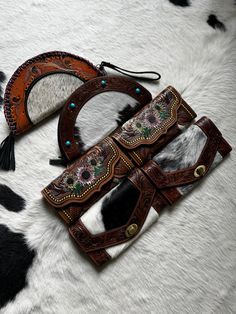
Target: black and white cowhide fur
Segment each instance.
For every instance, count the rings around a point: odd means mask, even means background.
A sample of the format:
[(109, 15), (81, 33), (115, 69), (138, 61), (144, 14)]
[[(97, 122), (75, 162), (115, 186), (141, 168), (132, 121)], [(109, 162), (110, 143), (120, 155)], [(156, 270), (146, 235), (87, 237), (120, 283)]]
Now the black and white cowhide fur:
[[(23, 234), (21, 233), (12, 232), (6, 225), (0, 224), (0, 307), (4, 306), (8, 302), (14, 299), (20, 291), (26, 287), (27, 283), (26, 277), (29, 269), (34, 259), (35, 253), (27, 244)], [(5, 185), (0, 185), (0, 205), (8, 211), (19, 212), (25, 208), (25, 200), (11, 189)]]
[[(147, 314), (158, 313), (206, 313), (227, 314), (236, 312), (235, 293), (236, 280), (235, 275), (236, 212), (235, 189), (236, 184), (235, 123), (236, 78), (235, 74), (236, 54), (236, 8), (234, 0), (195, 0), (103, 1), (68, 1), (67, 5), (62, 1), (26, 0), (18, 1), (2, 1), (1, 28), (1, 49), (0, 68), (9, 79), (18, 66), (28, 59), (43, 52), (55, 50), (67, 51), (82, 56), (96, 64), (104, 60), (134, 71), (154, 70), (162, 75), (161, 80), (153, 84), (145, 82), (144, 86), (155, 96), (169, 85), (173, 85), (200, 116), (207, 115), (213, 120), (233, 147), (232, 154), (190, 193), (174, 206), (171, 211), (165, 210), (158, 220), (123, 254), (100, 270), (93, 267), (70, 239), (67, 228), (57, 216), (55, 210), (42, 201), (41, 190), (61, 173), (65, 168), (49, 166), (49, 160), (60, 155), (57, 139), (58, 114), (52, 117), (16, 140), (15, 147), (17, 166), (16, 172), (0, 172), (0, 184), (5, 185), (26, 200), (25, 208), (18, 212), (8, 210), (0, 204), (0, 224), (15, 234), (21, 234), (30, 250), (34, 250), (35, 256), (26, 274), (27, 285), (1, 308), (0, 313), (6, 314), (125, 313), (129, 312)], [(88, 146), (97, 141), (117, 125), (119, 114), (131, 102), (126, 99), (115, 111), (110, 101), (85, 111), (83, 121), (77, 123), (83, 143)], [(1, 109), (0, 116), (0, 142), (10, 133)], [(214, 15), (225, 27), (225, 31), (207, 24), (210, 15)], [(6, 81), (0, 84), (4, 89)], [(212, 25), (218, 23), (213, 19)]]

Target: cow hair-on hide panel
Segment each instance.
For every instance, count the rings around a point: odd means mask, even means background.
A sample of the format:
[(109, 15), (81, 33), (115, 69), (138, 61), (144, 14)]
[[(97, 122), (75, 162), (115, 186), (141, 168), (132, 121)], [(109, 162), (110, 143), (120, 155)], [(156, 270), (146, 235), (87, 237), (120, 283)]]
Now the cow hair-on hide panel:
[(121, 110), (118, 113), (117, 125), (120, 126), (123, 124), (132, 117), (133, 117), (134, 114), (138, 112), (140, 108), (141, 108), (140, 103), (137, 103), (133, 106), (132, 106), (129, 104), (128, 104)]
[(14, 299), (17, 294), (25, 287), (27, 283), (26, 278), (28, 270), (32, 263), (35, 255), (34, 251), (28, 248), (23, 235), (19, 233), (15, 233), (11, 231), (4, 225), (0, 225), (0, 307), (4, 306), (8, 302)]
[(126, 224), (130, 217), (137, 203), (140, 193), (138, 189), (126, 178), (115, 190), (115, 191), (105, 198), (102, 204), (101, 212), (104, 225), (106, 230), (108, 230), (119, 227)]
[[(207, 137), (203, 131), (196, 125), (191, 125), (188, 129), (176, 138), (165, 147), (161, 151), (161, 152), (154, 156), (153, 160), (158, 163), (164, 172), (171, 172), (187, 168), (194, 166), (198, 160), (207, 142)], [(187, 194), (190, 191), (198, 184), (201, 182), (199, 180), (197, 183), (185, 185), (178, 187), (179, 192), (183, 195)], [(222, 157), (219, 152), (217, 152), (214, 159), (212, 164), (210, 170), (214, 169), (222, 160)]]
[(5, 75), (1, 70), (0, 73), (0, 110), (3, 103), (3, 99), (2, 94), (3, 90), (1, 85), (5, 80), (6, 76)]
[(19, 212), (24, 209), (25, 205), (25, 199), (23, 198), (19, 195), (15, 193), (12, 189), (5, 185), (0, 184), (0, 205), (4, 206), (7, 210), (17, 212)]
[[(54, 209), (41, 199), (41, 191), (66, 168), (49, 166), (49, 160), (60, 154), (57, 138), (58, 115), (54, 115), (49, 119), (16, 139), (15, 148), (17, 167), (15, 172), (0, 172), (0, 184), (6, 185), (27, 200), (25, 209), (17, 213), (0, 206), (0, 224), (7, 226), (13, 232), (23, 234), (29, 247), (37, 253), (27, 275), (28, 285), (0, 310), (0, 314), (61, 314), (114, 313), (197, 314), (202, 313), (227, 314), (236, 313), (235, 245), (236, 241), (236, 202), (235, 197), (236, 175), (236, 141), (235, 122), (236, 78), (235, 74), (236, 54), (236, 7), (233, 0), (208, 0), (188, 1), (190, 6), (175, 5), (168, 0), (130, 1), (67, 1), (53, 0), (17, 1), (0, 1), (1, 15), (0, 23), (1, 29), (0, 69), (10, 78), (16, 68), (29, 58), (47, 51), (62, 50), (79, 55), (98, 65), (104, 60), (128, 69), (139, 71), (154, 70), (162, 75), (160, 82), (142, 82), (154, 97), (170, 84), (179, 91), (184, 99), (197, 113), (199, 118), (204, 115), (212, 119), (233, 148), (232, 153), (193, 190), (169, 210), (164, 210), (155, 224), (151, 228), (149, 223), (146, 231), (120, 256), (100, 269), (93, 266), (81, 252), (69, 236), (67, 228), (57, 216)], [(96, 143), (117, 126), (118, 112), (128, 104), (133, 105), (132, 101), (114, 96), (115, 103), (110, 101), (92, 104), (79, 116), (80, 120), (76, 125), (80, 128), (81, 139), (86, 146)], [(226, 32), (211, 28), (206, 22), (210, 14), (215, 14), (226, 27)], [(0, 142), (10, 133), (2, 111), (0, 113)], [(112, 247), (107, 250), (113, 257), (121, 251), (121, 247)], [(104, 231), (102, 217), (98, 216), (99, 225), (95, 231)], [(153, 215), (148, 217), (152, 223), (157, 218)], [(97, 205), (97, 212), (102, 208)], [(1, 86), (6, 86), (6, 80)]]
[(75, 76), (63, 73), (57, 73), (49, 75), (43, 77), (38, 81), (34, 85), (31, 89), (28, 96), (27, 101), (27, 112), (30, 119), (33, 124), (36, 124), (50, 115), (56, 111), (63, 106), (68, 97), (79, 87), (83, 84), (83, 81), (76, 77)]

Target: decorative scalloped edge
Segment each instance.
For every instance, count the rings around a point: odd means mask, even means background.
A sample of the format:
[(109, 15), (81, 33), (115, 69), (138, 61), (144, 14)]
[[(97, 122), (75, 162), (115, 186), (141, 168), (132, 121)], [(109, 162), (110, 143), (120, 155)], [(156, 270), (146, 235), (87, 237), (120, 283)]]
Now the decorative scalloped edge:
[[(119, 153), (119, 151), (116, 145), (109, 140), (109, 138), (105, 138), (104, 140), (110, 148), (112, 150), (113, 154), (110, 158), (109, 163), (108, 161), (107, 171), (105, 175), (104, 175), (100, 178), (93, 184), (88, 187), (81, 195), (70, 194), (61, 198), (55, 198), (51, 193), (47, 186), (42, 192), (46, 197), (49, 201), (49, 198), (54, 205), (54, 206), (63, 204), (64, 202), (68, 200), (77, 201), (84, 201), (88, 196), (91, 190), (93, 191), (92, 194), (95, 192), (99, 192), (104, 184), (104, 180), (102, 179), (108, 179), (111, 174), (112, 173), (117, 162), (121, 157)], [(98, 189), (94, 190), (93, 190), (96, 186), (97, 188)]]
[(12, 109), (10, 103), (10, 93), (12, 86), (18, 77), (22, 70), (23, 70), (28, 66), (33, 63), (38, 62), (45, 58), (52, 57), (63, 57), (68, 56), (76, 59), (77, 60), (85, 62), (95, 70), (97, 70), (102, 75), (104, 75), (104, 72), (103, 72), (97, 67), (91, 63), (91, 62), (84, 58), (73, 54), (61, 51), (52, 51), (44, 53), (43, 53), (36, 56), (26, 61), (20, 66), (17, 69), (13, 74), (7, 84), (4, 96), (4, 101), (3, 99), (4, 107), (4, 114), (9, 127), (11, 131), (14, 135), (17, 133), (16, 128), (16, 122), (13, 116), (12, 115)]
[[(132, 149), (137, 147), (143, 144), (152, 144), (156, 141), (157, 141), (160, 136), (167, 133), (168, 129), (175, 123), (174, 115), (178, 113), (177, 112), (178, 108), (182, 105), (182, 99), (173, 91), (172, 87), (168, 86), (166, 90), (174, 95), (175, 99), (171, 105), (170, 110), (170, 117), (159, 127), (158, 127), (150, 137), (145, 138), (141, 136), (132, 141), (129, 141), (124, 138), (123, 139), (120, 135), (122, 134), (116, 134), (116, 133), (112, 136), (122, 145), (123, 145), (128, 149)], [(154, 98), (153, 101), (159, 97), (164, 99), (164, 96), (161, 92), (161, 94)], [(127, 144), (132, 145), (128, 147), (127, 146)]]

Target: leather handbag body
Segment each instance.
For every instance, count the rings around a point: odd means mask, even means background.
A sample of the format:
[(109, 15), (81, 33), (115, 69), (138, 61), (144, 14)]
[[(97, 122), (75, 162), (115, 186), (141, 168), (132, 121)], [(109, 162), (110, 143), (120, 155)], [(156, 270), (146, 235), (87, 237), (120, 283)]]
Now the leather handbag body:
[(149, 160), (164, 146), (179, 134), (192, 122), (196, 114), (173, 87), (168, 87), (135, 115), (109, 136), (90, 149), (81, 157), (72, 164), (57, 178), (50, 183), (42, 192), (46, 200), (52, 205), (67, 224), (72, 225), (94, 204), (112, 189), (118, 185), (135, 167), (142, 166), (145, 162)]
[(101, 265), (110, 260), (116, 257), (121, 253), (153, 224), (156, 222), (162, 209), (172, 205), (196, 186), (214, 168), (222, 161), (231, 150), (230, 146), (222, 136), (219, 130), (209, 118), (203, 117), (177, 137), (150, 160), (141, 167), (133, 169), (129, 176), (96, 203), (73, 224), (69, 228), (70, 233), (76, 242), (81, 251), (85, 253), (96, 265)]

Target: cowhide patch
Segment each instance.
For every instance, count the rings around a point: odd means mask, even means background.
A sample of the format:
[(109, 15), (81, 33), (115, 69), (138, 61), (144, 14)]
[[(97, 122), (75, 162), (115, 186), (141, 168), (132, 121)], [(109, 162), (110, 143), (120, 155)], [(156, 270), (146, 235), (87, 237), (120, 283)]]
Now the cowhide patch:
[(1, 71), (0, 72), (0, 109), (3, 102), (2, 94), (3, 90), (2, 91), (1, 83), (3, 83), (4, 82), (6, 78), (5, 74)]
[(27, 285), (26, 278), (28, 270), (32, 263), (35, 255), (35, 252), (29, 249), (26, 243), (22, 234), (18, 233), (11, 232), (6, 226), (0, 224), (0, 307), (4, 306), (8, 302), (14, 299), (19, 292)]
[(119, 127), (120, 126), (123, 124), (132, 117), (133, 117), (134, 114), (138, 112), (138, 111), (141, 107), (140, 103), (137, 103), (136, 105), (132, 107), (130, 104), (127, 104), (123, 109), (118, 112), (118, 119), (116, 121)]
[(101, 215), (102, 213), (103, 221), (106, 230), (110, 230), (121, 226), (126, 224), (130, 217), (135, 207), (139, 197), (139, 190), (135, 188), (133, 184), (128, 180), (124, 180), (109, 196), (105, 198), (102, 204)]
[(225, 26), (222, 22), (218, 20), (217, 16), (213, 14), (211, 14), (210, 16), (209, 14), (207, 21), (208, 25), (215, 29), (218, 29), (222, 31), (226, 31), (226, 27)]
[(21, 196), (17, 194), (11, 189), (8, 186), (0, 184), (0, 205), (4, 206), (7, 210), (11, 211), (18, 212), (24, 209), (25, 205), (25, 201)]
[(190, 4), (188, 0), (169, 0), (170, 2), (177, 6), (186, 7), (186, 6), (190, 6)]

